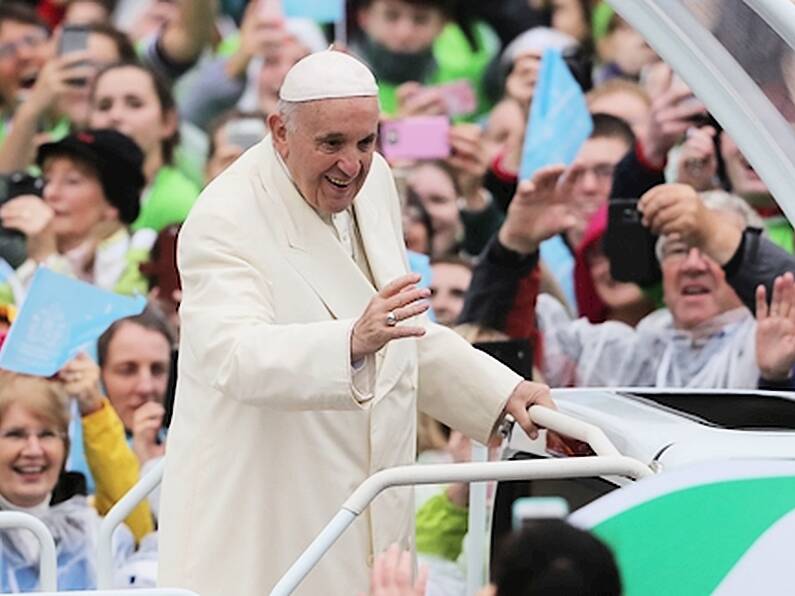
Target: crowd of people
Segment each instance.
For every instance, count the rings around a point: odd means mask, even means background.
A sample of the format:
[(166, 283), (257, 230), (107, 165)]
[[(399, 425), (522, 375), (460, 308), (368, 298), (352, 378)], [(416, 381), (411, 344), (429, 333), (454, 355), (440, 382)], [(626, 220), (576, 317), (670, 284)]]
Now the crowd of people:
[[(382, 122), (441, 115), (449, 120), (448, 158), (392, 160), (409, 262), (429, 290), (430, 318), (476, 342), (526, 339), (533, 353), (533, 377), (553, 387), (628, 386), (789, 390), (795, 386), (795, 234), (768, 189), (726, 131), (638, 33), (604, 2), (597, 0), (347, 0), (347, 38), (336, 45), (365, 63), (376, 76)], [(16, 280), (0, 284), (2, 327), (12, 326), (21, 295), (40, 265), (119, 294), (148, 296), (145, 312), (116, 322), (97, 340), (97, 361), (82, 353), (49, 379), (3, 371), (0, 375), (0, 510), (29, 512), (43, 520), (57, 540), (59, 589), (91, 589), (96, 583), (94, 548), (99, 519), (165, 452), (178, 346), (180, 290), (175, 238), (203, 189), (268, 134), (267, 117), (280, 109), (279, 92), (288, 70), (304, 57), (327, 48), (341, 27), (283, 15), (272, 0), (10, 0), (0, 3), (0, 252)], [(610, 594), (620, 593), (620, 579), (603, 570), (610, 553), (591, 543), (587, 556), (570, 546), (595, 539), (563, 525), (528, 528), (513, 537), (496, 572), (492, 595), (583, 593), (596, 581)], [(558, 49), (585, 96), (594, 127), (571, 165), (551, 165), (520, 181), (522, 150), (543, 53)], [(159, 502), (156, 492), (134, 511), (115, 535), (116, 581), (121, 586), (154, 586)], [(418, 548), (438, 560), (456, 561), (463, 549), (466, 497), (460, 487), (451, 487), (417, 507)], [(0, 532), (0, 586), (5, 593), (37, 590), (38, 549), (24, 530)], [(406, 579), (406, 563), (392, 550), (374, 566), (373, 594), (424, 594), (427, 586)], [(419, 458), (430, 452), (459, 461), (461, 436), (424, 415), (419, 424)], [(768, 49), (782, 61), (765, 90), (785, 117), (795, 117), (795, 82), (784, 50)], [(737, 0), (714, 9), (713, 31), (729, 30), (731, 20), (755, 27), (759, 18)], [(629, 198), (642, 236), (624, 236), (614, 220)], [(552, 541), (571, 565), (561, 572), (535, 552), (536, 544)], [(616, 275), (627, 253), (642, 261), (638, 275)]]

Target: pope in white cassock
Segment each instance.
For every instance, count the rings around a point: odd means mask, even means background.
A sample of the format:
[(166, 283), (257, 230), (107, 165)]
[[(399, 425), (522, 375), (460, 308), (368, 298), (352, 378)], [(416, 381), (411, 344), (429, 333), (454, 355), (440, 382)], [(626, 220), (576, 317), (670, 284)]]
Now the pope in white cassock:
[[(506, 411), (531, 433), (535, 432), (525, 410), (531, 403), (551, 404), (546, 386), (527, 382), (450, 331), (425, 319), (427, 290), (414, 287), (420, 277), (407, 272), (399, 201), (388, 165), (374, 150), (379, 116), (376, 80), (367, 68), (345, 52), (327, 51), (307, 56), (290, 70), (281, 89), (279, 110), (268, 118), (270, 134), (206, 187), (181, 231), (178, 255), (183, 291), (179, 373), (174, 420), (169, 433), (160, 522), (160, 582), (162, 586), (191, 588), (204, 596), (260, 596), (269, 590), (363, 480), (383, 468), (414, 463), (418, 409), (485, 444)], [(349, 596), (367, 590), (371, 558), (394, 542), (412, 549), (414, 508), (411, 488), (386, 490), (341, 538), (299, 588), (297, 594)]]

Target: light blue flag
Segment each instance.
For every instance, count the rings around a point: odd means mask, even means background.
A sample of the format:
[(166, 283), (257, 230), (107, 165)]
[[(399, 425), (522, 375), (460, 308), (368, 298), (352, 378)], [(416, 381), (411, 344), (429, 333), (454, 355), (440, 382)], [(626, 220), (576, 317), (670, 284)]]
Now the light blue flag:
[(29, 288), (27, 295), (0, 351), (0, 368), (26, 374), (49, 377), (54, 374), (81, 351), (91, 352), (97, 339), (108, 326), (118, 319), (142, 313), (147, 301), (141, 296), (132, 298), (119, 295), (53, 272), (41, 266), (36, 272)]
[(344, 0), (283, 0), (283, 8), (285, 16), (289, 18), (305, 18), (313, 20), (320, 23), (334, 23), (343, 20), (345, 15), (344, 4)]
[(529, 179), (541, 167), (559, 163), (570, 165), (574, 160), (582, 144), (590, 135), (593, 129), (593, 125), (584, 94), (565, 63), (559, 50), (547, 49), (543, 55), (538, 78), (533, 97), (524, 143), (520, 173), (520, 179)]

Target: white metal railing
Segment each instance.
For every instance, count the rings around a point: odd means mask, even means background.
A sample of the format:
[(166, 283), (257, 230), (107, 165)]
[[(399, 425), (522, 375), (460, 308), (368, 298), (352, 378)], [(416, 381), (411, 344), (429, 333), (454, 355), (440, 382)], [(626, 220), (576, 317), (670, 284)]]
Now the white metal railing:
[(161, 458), (147, 474), (143, 476), (135, 486), (116, 503), (101, 522), (97, 542), (97, 585), (100, 590), (112, 588), (113, 578), (113, 560), (112, 537), (114, 531), (142, 500), (146, 498), (161, 482), (165, 464), (165, 458)]
[(589, 443), (596, 456), (565, 459), (448, 464), (394, 467), (381, 471), (367, 478), (345, 502), (340, 510), (287, 571), (271, 592), (271, 596), (285, 596), (291, 594), (341, 535), (379, 493), (391, 487), (422, 484), (537, 479), (552, 479), (614, 475), (638, 479), (653, 474), (649, 467), (636, 459), (622, 456), (608, 438), (599, 428), (554, 410), (534, 405), (528, 412), (534, 422), (549, 429)]
[(39, 563), (39, 591), (52, 592), (57, 590), (57, 561), (55, 544), (51, 533), (45, 524), (38, 518), (28, 513), (3, 511), (0, 514), (0, 528), (6, 529), (15, 528), (22, 528), (33, 532), (40, 544), (41, 549)]
[[(649, 467), (638, 460), (622, 455), (598, 427), (557, 411), (539, 406), (529, 408), (530, 418), (540, 426), (588, 443), (597, 456), (564, 459), (400, 466), (383, 470), (366, 479), (343, 504), (340, 510), (297, 560), (272, 590), (271, 595), (281, 596), (291, 593), (343, 533), (379, 493), (391, 487), (421, 484), (586, 477), (614, 475), (637, 479), (653, 474)], [(165, 463), (164, 458), (132, 488), (111, 510), (102, 522), (98, 542), (98, 589), (108, 589), (112, 586), (113, 568), (111, 542), (113, 531), (161, 481)]]

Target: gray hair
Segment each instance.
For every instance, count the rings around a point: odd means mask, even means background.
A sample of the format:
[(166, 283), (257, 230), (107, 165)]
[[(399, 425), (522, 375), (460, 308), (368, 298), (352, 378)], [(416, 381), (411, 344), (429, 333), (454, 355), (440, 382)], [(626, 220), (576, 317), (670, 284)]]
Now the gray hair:
[(287, 101), (279, 98), (277, 102), (276, 110), (282, 119), (286, 127), (290, 132), (294, 132), (296, 127), (295, 120), (295, 113), (298, 109), (301, 103), (297, 102)]
[[(750, 227), (765, 230), (765, 224), (761, 217), (745, 200), (738, 196), (730, 193), (724, 190), (712, 190), (699, 193), (699, 195), (706, 207), (712, 210), (724, 212), (737, 215), (741, 218), (745, 227)], [(658, 261), (662, 262), (662, 251), (666, 238), (665, 236), (660, 236), (655, 247), (655, 253)]]

